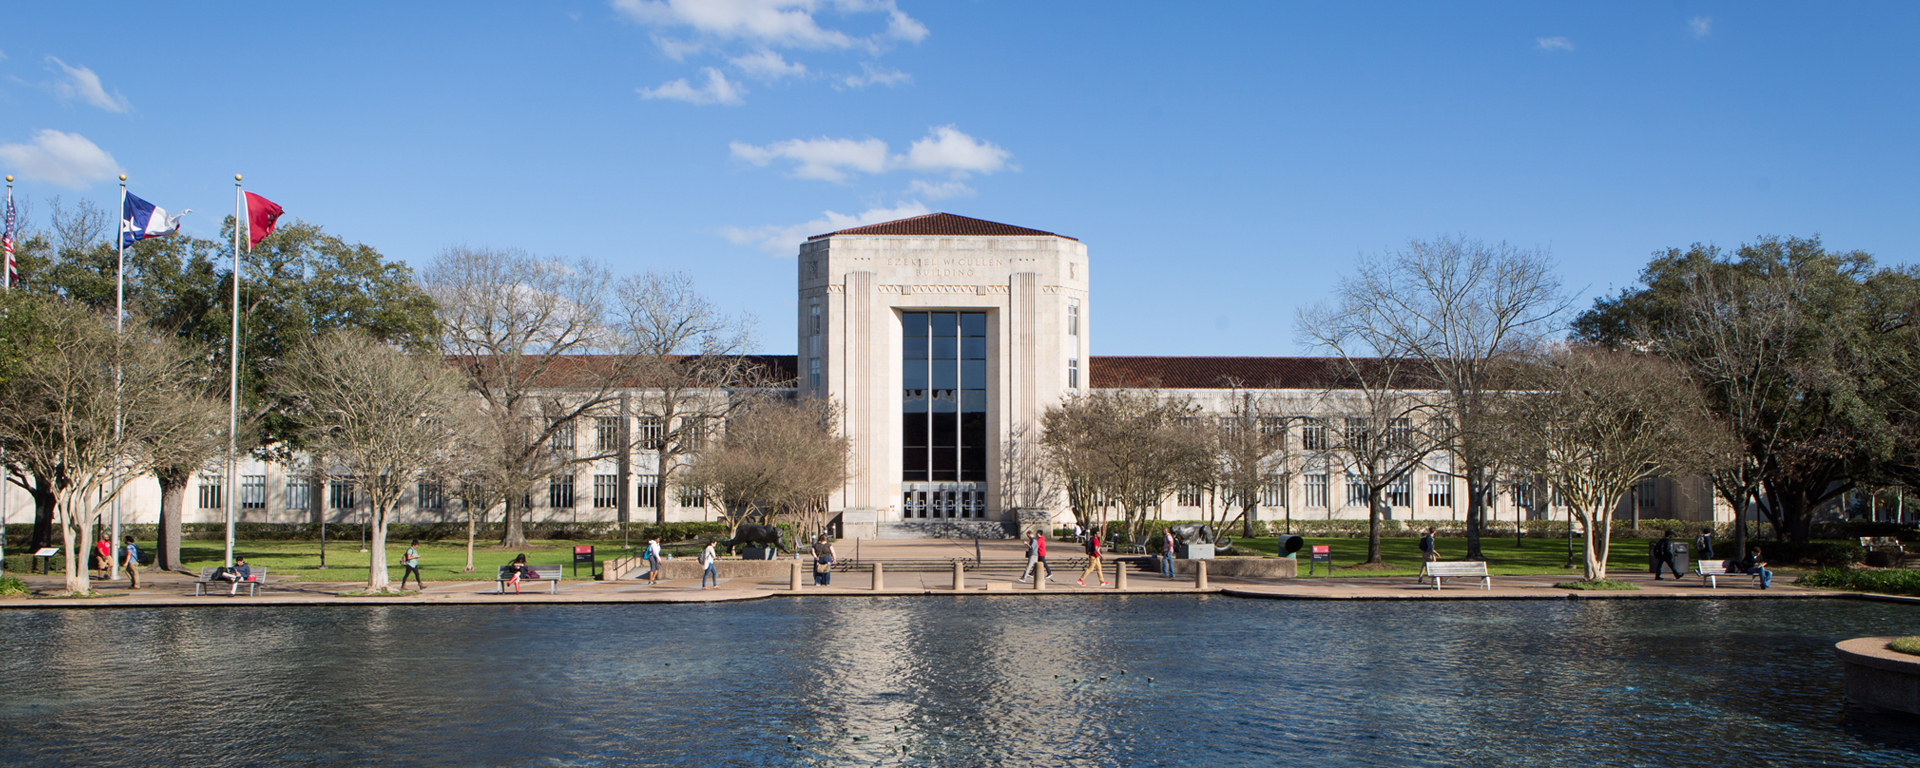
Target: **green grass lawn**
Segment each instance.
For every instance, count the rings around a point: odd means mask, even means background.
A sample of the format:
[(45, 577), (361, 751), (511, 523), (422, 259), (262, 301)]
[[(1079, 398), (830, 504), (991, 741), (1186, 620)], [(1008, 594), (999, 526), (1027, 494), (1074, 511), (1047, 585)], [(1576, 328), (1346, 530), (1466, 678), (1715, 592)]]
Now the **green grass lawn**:
[[(565, 565), (567, 578), (573, 578), (573, 548), (576, 544), (594, 546), (596, 559), (607, 560), (628, 555), (618, 541), (587, 541), (535, 540), (525, 548), (502, 549), (489, 542), (475, 542), (474, 571), (466, 572), (465, 540), (421, 543), (422, 573), (428, 582), (454, 580), (492, 580), (499, 569), (523, 551), (532, 565)], [(236, 555), (246, 558), (251, 567), (268, 569), (272, 582), (289, 581), (350, 582), (366, 580), (371, 553), (361, 551), (358, 538), (332, 540), (326, 543), (326, 568), (320, 567), (320, 544), (316, 541), (236, 541)], [(224, 542), (192, 540), (181, 543), (181, 558), (186, 569), (197, 574), (200, 568), (223, 564)], [(387, 559), (392, 580), (397, 584), (404, 570), (399, 563), (407, 548), (407, 541), (389, 542)], [(29, 557), (9, 549), (6, 564), (8, 573), (27, 570)], [(137, 541), (146, 562), (151, 563), (155, 544), (150, 541)], [(665, 550), (677, 556), (694, 556), (697, 548), (686, 554), (670, 546)], [(590, 579), (583, 564), (578, 578)]]
[[(1523, 539), (1518, 546), (1513, 538), (1482, 538), (1481, 545), (1490, 573), (1496, 575), (1580, 575), (1584, 561), (1583, 544), (1580, 538), (1573, 539), (1573, 567), (1565, 567), (1568, 561), (1567, 539)], [(1345, 575), (1418, 575), (1423, 560), (1417, 538), (1382, 538), (1381, 545), (1383, 559), (1394, 569), (1373, 571), (1350, 571)], [(1296, 556), (1300, 561), (1299, 574), (1307, 577), (1309, 554), (1313, 545), (1331, 545), (1335, 566), (1342, 569), (1361, 564), (1366, 560), (1367, 540), (1363, 538), (1309, 538)], [(1611, 544), (1608, 560), (1609, 572), (1646, 572), (1649, 539), (1614, 539)], [(1462, 538), (1438, 538), (1436, 544), (1441, 560), (1464, 560), (1467, 541)], [(1276, 553), (1276, 538), (1235, 539), (1232, 543), (1236, 551), (1251, 550), (1268, 556)], [(1722, 543), (1716, 547), (1730, 550), (1731, 545)]]

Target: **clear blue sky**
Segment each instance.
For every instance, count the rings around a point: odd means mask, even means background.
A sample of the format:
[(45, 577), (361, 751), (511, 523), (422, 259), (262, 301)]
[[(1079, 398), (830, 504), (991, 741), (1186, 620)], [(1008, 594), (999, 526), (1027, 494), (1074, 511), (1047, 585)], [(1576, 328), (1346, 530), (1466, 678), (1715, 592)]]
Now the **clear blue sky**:
[(1830, 247), (1866, 250), (1888, 263), (1911, 263), (1920, 234), (1919, 3), (1091, 3), (737, 0), (724, 3), (602, 1), (566, 3), (14, 4), (0, 18), (0, 165), (18, 177), (17, 194), (115, 203), (114, 173), (129, 173), (133, 192), (168, 209), (193, 208), (186, 229), (210, 237), (231, 205), (233, 173), (296, 216), (418, 266), (449, 244), (522, 247), (539, 253), (604, 260), (617, 271), (686, 270), (723, 306), (753, 312), (764, 352), (792, 353), (794, 258), (797, 237), (904, 213), (944, 211), (1058, 232), (1086, 241), (1093, 259), (1092, 341), (1097, 354), (1295, 355), (1294, 310), (1319, 299), (1355, 256), (1446, 233), (1551, 249), (1580, 302), (1631, 284), (1653, 250), (1704, 241), (1730, 247), (1762, 235), (1822, 235)]

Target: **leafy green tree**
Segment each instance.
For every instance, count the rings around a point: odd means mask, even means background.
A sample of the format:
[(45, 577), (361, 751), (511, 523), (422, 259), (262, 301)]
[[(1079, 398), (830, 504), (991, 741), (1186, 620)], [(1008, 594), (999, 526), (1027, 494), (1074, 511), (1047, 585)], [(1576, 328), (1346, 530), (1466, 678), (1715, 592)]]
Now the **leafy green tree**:
[(1637, 286), (1601, 300), (1574, 322), (1574, 337), (1583, 341), (1655, 352), (1681, 366), (1704, 390), (1712, 411), (1728, 423), (1741, 447), (1740, 456), (1711, 474), (1718, 494), (1741, 516), (1751, 507), (1763, 513), (1781, 535), (1802, 543), (1810, 538), (1814, 513), (1850, 490), (1900, 466), (1903, 438), (1897, 407), (1906, 383), (1891, 377), (1890, 361), (1912, 360), (1915, 277), (1911, 272), (1879, 268), (1868, 253), (1828, 251), (1818, 239), (1767, 237), (1729, 253), (1703, 244), (1656, 253)]
[[(243, 423), (239, 448), (285, 460), (304, 447), (305, 427), (290, 415), (289, 404), (269, 390), (267, 371), (293, 349), (330, 328), (358, 328), (381, 341), (416, 350), (431, 350), (436, 334), (432, 302), (415, 284), (408, 266), (387, 260), (370, 246), (348, 242), (313, 224), (295, 220), (283, 223), (254, 250), (242, 253), (240, 390)], [(232, 217), (226, 218), (219, 241), (177, 235), (140, 241), (125, 251), (124, 303), (129, 315), (206, 353), (198, 357), (209, 379), (224, 382), (228, 373), (232, 313)], [(25, 292), (67, 300), (110, 318), (116, 304), (117, 261), (111, 217), (88, 201), (68, 208), (55, 199), (47, 228), (26, 227), (18, 252)], [(218, 442), (155, 446), (164, 456), (152, 469), (162, 491), (157, 561), (162, 568), (179, 568), (180, 526), (186, 488), (194, 475), (224, 453), (225, 445)], [(16, 467), (9, 478), (34, 494), (37, 506), (35, 544), (44, 546), (53, 518), (52, 497), (46, 481)], [(225, 433), (225, 413), (220, 413), (205, 427)], [(316, 520), (324, 507), (318, 492), (312, 495)]]

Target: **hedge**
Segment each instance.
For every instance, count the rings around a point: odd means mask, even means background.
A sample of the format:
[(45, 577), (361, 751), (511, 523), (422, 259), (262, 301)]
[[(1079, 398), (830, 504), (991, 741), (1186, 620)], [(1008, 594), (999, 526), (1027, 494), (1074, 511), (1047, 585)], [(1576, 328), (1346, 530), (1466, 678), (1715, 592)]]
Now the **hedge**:
[(1827, 568), (1800, 578), (1797, 583), (1804, 586), (1877, 593), (1883, 594), (1920, 596), (1920, 570), (1880, 570), (1876, 571)]

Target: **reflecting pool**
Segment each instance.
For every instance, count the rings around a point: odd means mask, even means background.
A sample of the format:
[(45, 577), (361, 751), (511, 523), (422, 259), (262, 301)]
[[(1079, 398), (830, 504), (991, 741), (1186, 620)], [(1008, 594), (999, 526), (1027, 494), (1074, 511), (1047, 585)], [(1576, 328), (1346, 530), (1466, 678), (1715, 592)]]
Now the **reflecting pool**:
[(1920, 608), (1858, 601), (1808, 600), (1332, 603), (1168, 597), (807, 598), (713, 605), (244, 608), (0, 611), (0, 763), (11, 765), (761, 766), (765, 765), (1414, 766), (1920, 766), (1920, 728), (1844, 705), (1831, 644), (1849, 636), (1920, 633)]

